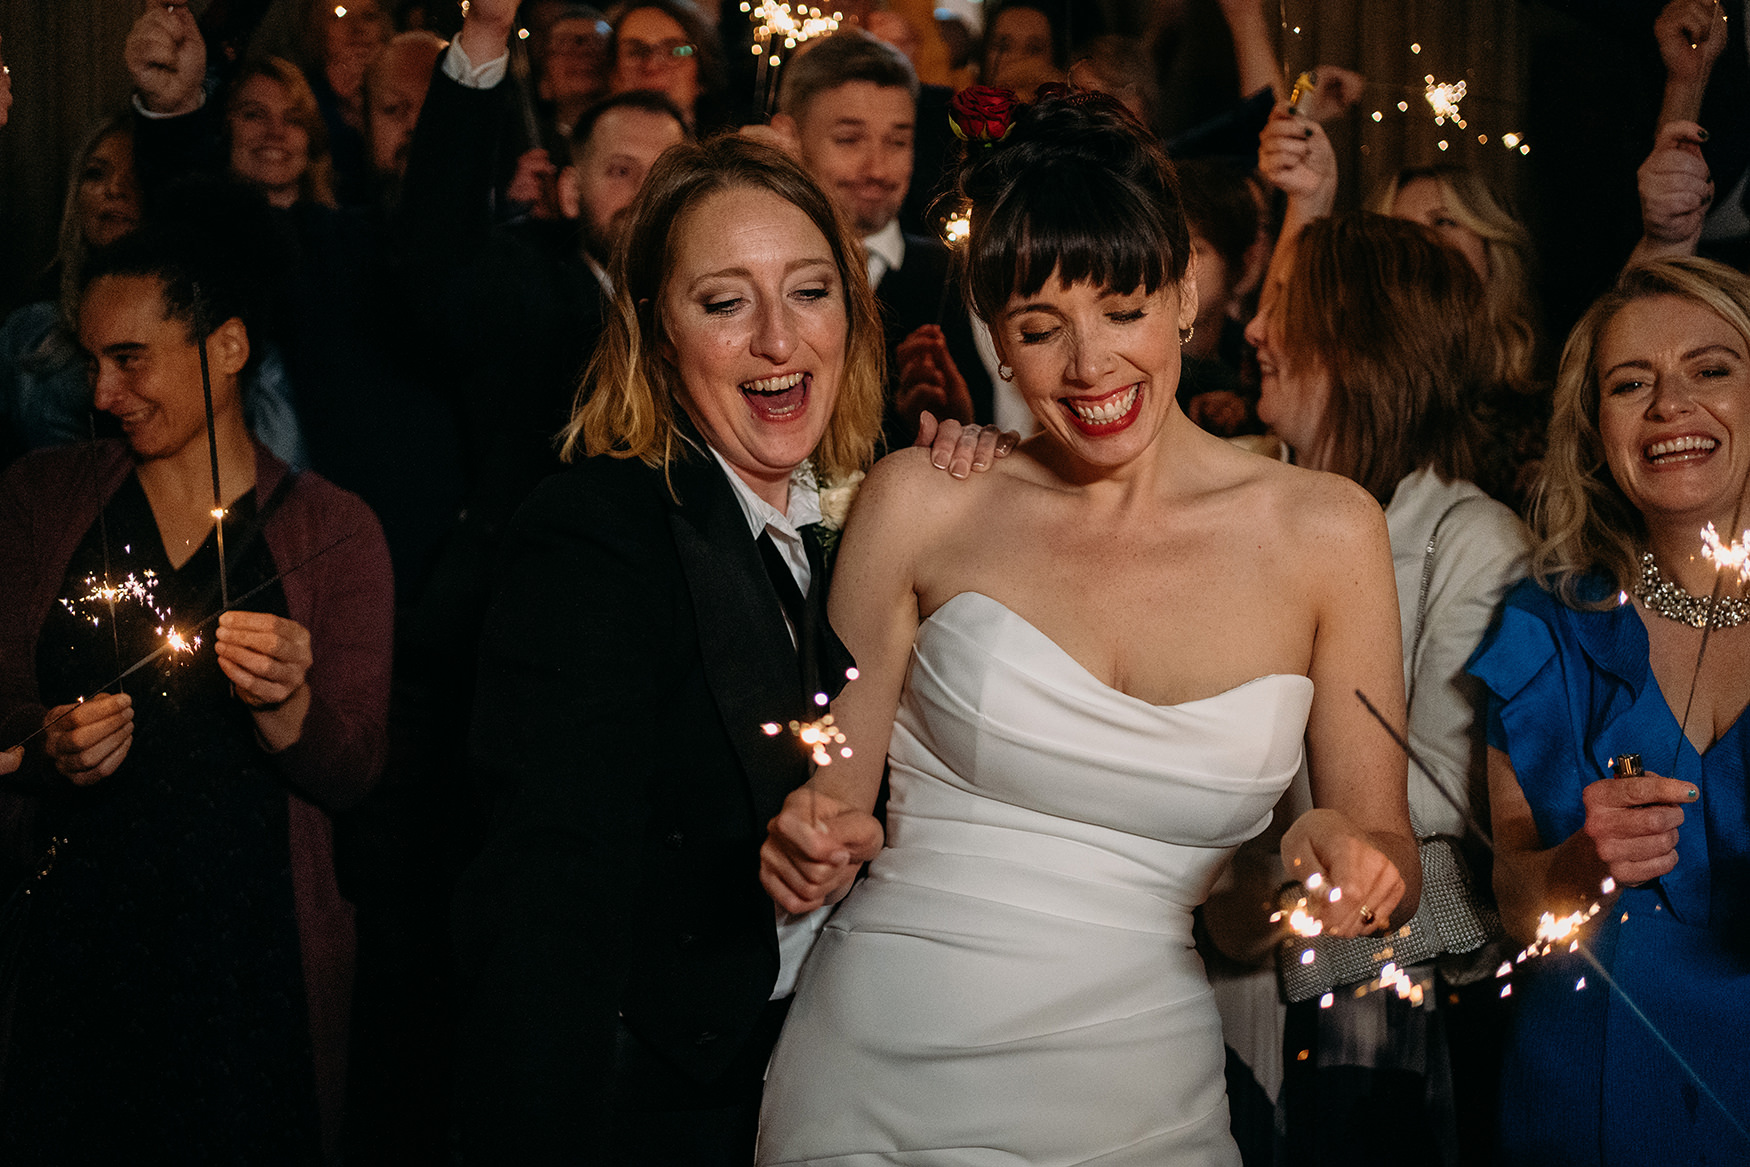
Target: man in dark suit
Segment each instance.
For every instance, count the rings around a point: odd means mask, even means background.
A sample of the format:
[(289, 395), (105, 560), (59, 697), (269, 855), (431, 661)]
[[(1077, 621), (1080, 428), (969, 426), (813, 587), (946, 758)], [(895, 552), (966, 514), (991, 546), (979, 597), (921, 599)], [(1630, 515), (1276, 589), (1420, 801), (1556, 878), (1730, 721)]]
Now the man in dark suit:
[(991, 385), (978, 353), (947, 248), (939, 239), (903, 232), (898, 216), (913, 175), (919, 83), (909, 61), (896, 48), (857, 30), (846, 30), (811, 45), (806, 52), (788, 62), (772, 127), (789, 145), (862, 238), (870, 281), (882, 311), (889, 367), (888, 444), (901, 448), (917, 433), (917, 409), (902, 407), (908, 386), (907, 367), (900, 345), (924, 327), (940, 327), (941, 341), (965, 377), (965, 393), (949, 414), (962, 421), (993, 421)]

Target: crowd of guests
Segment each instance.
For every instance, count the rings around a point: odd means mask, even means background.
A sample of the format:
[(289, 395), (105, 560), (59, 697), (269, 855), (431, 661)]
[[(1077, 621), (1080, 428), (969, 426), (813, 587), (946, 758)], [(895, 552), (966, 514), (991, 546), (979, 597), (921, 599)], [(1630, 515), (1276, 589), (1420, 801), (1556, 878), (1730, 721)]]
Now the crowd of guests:
[[(1750, 280), (1732, 266), (1737, 192), (1719, 208), (1698, 117), (1715, 62), (1746, 47), (1718, 3), (1670, 0), (1650, 27), (1668, 74), (1658, 133), (1638, 174), (1644, 235), (1564, 343), (1539, 313), (1533, 238), (1505, 200), (1462, 166), (1412, 165), (1348, 212), (1326, 124), (1353, 108), (1362, 79), (1332, 64), (1304, 92), (1283, 83), (1265, 4), (1220, 0), (1240, 84), (1208, 121), (1168, 125), (1149, 45), (1107, 32), (1096, 5), (1020, 0), (957, 9), (867, 2), (757, 75), (745, 17), (675, 0), (300, 4), (310, 55), (300, 64), (251, 47), (268, 4), (149, 4), (126, 37), (130, 103), (90, 129), (69, 173), (56, 254), (0, 324), (0, 1032), (0, 1145), (6, 1161), (900, 1163), (1749, 1162), (1746, 741), (1750, 635), (1734, 544), (1750, 520)], [(1539, 926), (1585, 916), (1543, 956)]]

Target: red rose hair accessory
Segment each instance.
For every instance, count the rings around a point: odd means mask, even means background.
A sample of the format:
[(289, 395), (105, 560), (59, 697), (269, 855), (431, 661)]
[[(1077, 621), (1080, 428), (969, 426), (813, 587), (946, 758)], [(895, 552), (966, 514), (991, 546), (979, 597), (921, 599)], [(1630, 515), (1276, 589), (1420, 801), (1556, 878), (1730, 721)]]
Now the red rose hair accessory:
[(1001, 142), (1011, 130), (1014, 111), (1018, 99), (1016, 93), (1006, 88), (976, 85), (958, 91), (948, 103), (951, 128), (957, 137), (968, 143), (978, 143), (988, 147)]

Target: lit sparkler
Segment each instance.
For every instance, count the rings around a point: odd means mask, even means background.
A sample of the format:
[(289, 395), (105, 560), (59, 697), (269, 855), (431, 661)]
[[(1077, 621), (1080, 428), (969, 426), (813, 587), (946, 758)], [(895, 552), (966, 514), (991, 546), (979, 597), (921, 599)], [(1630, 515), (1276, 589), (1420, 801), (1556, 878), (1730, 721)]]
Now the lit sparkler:
[(172, 653), (191, 654), (198, 650), (202, 642), (201, 638), (197, 633), (191, 637), (186, 637), (174, 627), (162, 628), (157, 629), (159, 634), (164, 636), (166, 645)]
[(754, 23), (752, 52), (759, 60), (755, 92), (763, 107), (769, 110), (774, 101), (777, 81), (776, 72), (787, 53), (808, 40), (838, 31), (843, 14), (799, 3), (794, 5), (780, 0), (764, 0), (756, 4), (748, 0), (742, 0), (740, 8)]
[[(1715, 623), (1714, 615), (1719, 608), (1728, 570), (1737, 570), (1740, 583), (1750, 579), (1750, 553), (1746, 551), (1746, 544), (1750, 544), (1750, 530), (1745, 530), (1741, 541), (1722, 542), (1711, 520), (1701, 532), (1703, 557), (1716, 564), (1716, 580), (1710, 596), (1689, 689), (1669, 772), (1672, 777), (1676, 776), (1705, 654)], [(1736, 529), (1745, 503), (1744, 490), (1750, 489), (1750, 480), (1741, 489), (1730, 526)]]
[(1744, 531), (1740, 540), (1730, 542), (1721, 540), (1713, 523), (1709, 522), (1701, 531), (1702, 546), (1702, 556), (1715, 564), (1717, 570), (1724, 572), (1737, 571), (1740, 583), (1750, 582), (1750, 530)]
[(1467, 86), (1463, 80), (1455, 82), (1437, 82), (1433, 74), (1424, 77), (1425, 85), (1424, 96), (1434, 114), (1436, 125), (1443, 125), (1448, 118), (1461, 128), (1465, 128), (1467, 124), (1461, 116), (1459, 104), (1466, 95)]
[[(842, 731), (835, 726), (833, 715), (829, 713), (816, 720), (806, 721), (793, 720), (788, 723), (788, 729), (797, 739), (810, 749), (812, 760), (819, 766), (830, 766), (833, 761), (833, 747), (838, 747), (838, 756), (848, 759), (853, 756), (853, 750), (845, 744), (847, 740)], [(764, 723), (762, 730), (767, 736), (775, 736), (784, 731), (785, 727), (777, 723)]]
[[(789, 732), (808, 748), (815, 765), (824, 767), (833, 764), (835, 748), (837, 756), (848, 760), (854, 753), (841, 729), (837, 728), (832, 714), (828, 712), (813, 720), (790, 720), (787, 725)], [(786, 725), (769, 721), (761, 726), (762, 732), (768, 736), (776, 736), (785, 731)], [(823, 708), (829, 704), (829, 698), (825, 692), (818, 692), (813, 695), (814, 704)], [(861, 673), (854, 666), (845, 670), (846, 682), (857, 680)]]
[[(80, 705), (124, 681), (162, 656), (173, 651), (189, 651), (172, 644), (167, 640), (90, 693), (78, 698), (59, 716), (49, 720), (0, 752), (9, 752), (26, 744), (42, 734)], [(319, 548), (285, 570), (281, 571), (237, 597), (236, 601), (239, 605), (361, 534), (361, 528), (356, 528)], [(222, 607), (191, 626), (187, 633), (177, 633), (175, 638), (184, 644), (190, 643), (190, 635), (216, 622), (228, 607)], [(192, 643), (199, 647), (199, 636), (194, 636)], [(162, 636), (165, 625), (158, 630)]]
[[(962, 206), (949, 214), (942, 224), (941, 237), (945, 246), (953, 252), (970, 237), (970, 207)], [(935, 320), (939, 327), (943, 322), (952, 292), (958, 287), (958, 280), (944, 279)]]
[[(951, 213), (944, 222), (942, 232), (944, 243), (951, 248), (957, 247), (969, 237), (970, 229), (970, 211), (962, 209)], [(1750, 537), (1749, 531), (1746, 537)]]
[(66, 610), (96, 627), (101, 624), (100, 616), (91, 609), (100, 604), (109, 612), (113, 628), (115, 624), (115, 610), (118, 603), (136, 603), (152, 616), (156, 623), (154, 634), (165, 639), (158, 655), (165, 651), (175, 654), (192, 655), (202, 645), (202, 637), (197, 633), (185, 635), (171, 623), (171, 610), (158, 604), (155, 591), (158, 580), (155, 572), (149, 568), (137, 575), (130, 573), (118, 583), (102, 583), (94, 576), (87, 576), (83, 582), (88, 592), (75, 599), (63, 598), (59, 601)]

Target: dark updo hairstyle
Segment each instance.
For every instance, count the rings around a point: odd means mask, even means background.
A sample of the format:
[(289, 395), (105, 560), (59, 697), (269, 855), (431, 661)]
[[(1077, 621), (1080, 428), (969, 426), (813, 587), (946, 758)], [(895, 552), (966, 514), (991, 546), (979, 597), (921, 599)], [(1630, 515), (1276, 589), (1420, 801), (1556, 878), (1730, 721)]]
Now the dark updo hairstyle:
[(1191, 250), (1175, 172), (1154, 138), (1119, 102), (1102, 94), (1053, 90), (1030, 105), (1016, 106), (1010, 132), (999, 145), (972, 145), (960, 176), (960, 193), (971, 214), (970, 233), (963, 260), (966, 286), (974, 311), (990, 324), (1014, 296), (1032, 296), (1055, 274), (1067, 285), (1086, 281), (1123, 295), (1140, 288), (1149, 293), (1182, 280)]

